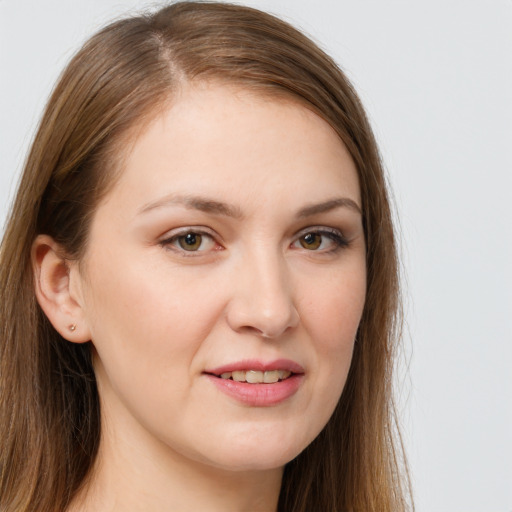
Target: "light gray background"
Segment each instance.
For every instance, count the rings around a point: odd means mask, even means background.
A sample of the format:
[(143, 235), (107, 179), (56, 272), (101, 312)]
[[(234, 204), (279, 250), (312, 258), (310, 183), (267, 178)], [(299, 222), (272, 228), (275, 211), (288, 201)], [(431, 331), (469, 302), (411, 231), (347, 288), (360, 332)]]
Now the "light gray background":
[[(366, 106), (380, 142), (399, 212), (406, 283), (406, 348), (398, 382), (404, 423), (404, 438), (409, 454), (418, 512), (512, 512), (512, 236), (510, 207), (512, 192), (512, 0), (440, 0), (422, 1), (251, 0), (243, 2), (279, 14), (305, 30), (336, 58), (353, 81)], [(46, 99), (60, 71), (81, 42), (109, 19), (150, 4), (133, 0), (0, 0), (0, 224), (4, 222), (25, 154)]]

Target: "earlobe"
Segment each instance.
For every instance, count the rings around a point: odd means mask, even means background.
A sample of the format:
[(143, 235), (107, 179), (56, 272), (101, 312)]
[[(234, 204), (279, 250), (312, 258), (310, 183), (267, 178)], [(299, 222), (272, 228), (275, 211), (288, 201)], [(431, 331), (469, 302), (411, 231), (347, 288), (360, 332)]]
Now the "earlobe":
[(43, 311), (55, 329), (67, 340), (77, 343), (82, 343), (90, 340), (90, 331), (88, 327), (83, 306), (83, 302), (79, 292), (80, 287), (75, 286), (74, 281), (79, 280), (80, 276), (77, 263), (66, 258), (60, 246), (50, 237), (46, 235), (39, 235), (34, 242), (32, 248), (32, 263), (34, 275), (34, 283), (36, 298)]

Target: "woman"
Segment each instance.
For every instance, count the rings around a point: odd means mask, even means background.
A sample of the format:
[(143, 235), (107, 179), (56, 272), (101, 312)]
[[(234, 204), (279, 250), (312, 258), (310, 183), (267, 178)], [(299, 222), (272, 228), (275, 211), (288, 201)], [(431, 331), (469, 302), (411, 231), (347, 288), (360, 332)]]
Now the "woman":
[(270, 15), (241, 6), (183, 1), (152, 14), (115, 22), (93, 37), (68, 65), (50, 100), (34, 142), (2, 244), (0, 272), (1, 306), (1, 462), (0, 507), (2, 511), (177, 510), (406, 511), (406, 489), (401, 478), (401, 450), (396, 445), (391, 383), (398, 301), (397, 262), (386, 187), (375, 141), (357, 96), (337, 66), (305, 36)]

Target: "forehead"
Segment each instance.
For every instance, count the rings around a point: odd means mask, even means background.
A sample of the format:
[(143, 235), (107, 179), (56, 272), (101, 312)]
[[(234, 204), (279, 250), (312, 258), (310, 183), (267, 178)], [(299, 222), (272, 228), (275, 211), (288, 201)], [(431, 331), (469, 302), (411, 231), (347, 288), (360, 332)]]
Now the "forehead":
[(187, 193), (191, 185), (196, 193), (214, 193), (221, 196), (240, 191), (240, 201), (244, 201), (242, 190), (257, 190), (262, 194), (281, 188), (292, 189), (298, 185), (310, 187), (312, 194), (327, 195), (332, 187), (344, 189), (358, 202), (360, 195), (356, 169), (348, 151), (332, 127), (319, 116), (294, 99), (282, 96), (272, 97), (237, 87), (207, 83), (183, 86), (168, 104), (142, 127), (136, 127), (136, 135), (126, 147), (119, 181), (114, 188), (126, 192), (137, 192), (141, 201), (152, 199), (155, 194), (167, 192)]

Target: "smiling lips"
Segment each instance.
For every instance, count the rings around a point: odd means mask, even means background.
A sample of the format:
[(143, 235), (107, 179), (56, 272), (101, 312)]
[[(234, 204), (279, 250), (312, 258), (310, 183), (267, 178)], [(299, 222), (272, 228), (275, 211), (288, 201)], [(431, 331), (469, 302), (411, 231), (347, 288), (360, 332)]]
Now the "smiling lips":
[(218, 368), (205, 373), (219, 390), (245, 405), (258, 407), (276, 405), (289, 398), (297, 392), (303, 380), (304, 374), (303, 368), (295, 362), (288, 360), (279, 360), (268, 363), (254, 361), (243, 361)]
[(263, 371), (253, 370), (245, 371), (241, 371), (226, 372), (219, 375), (223, 379), (231, 379), (237, 382), (247, 382), (252, 384), (273, 383), (287, 379), (293, 372), (286, 370), (279, 370)]

